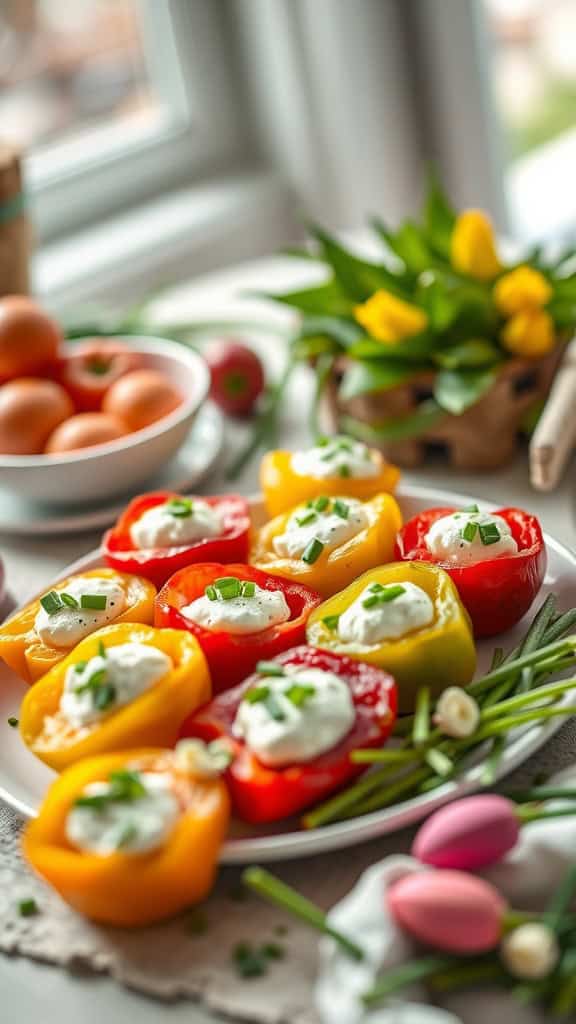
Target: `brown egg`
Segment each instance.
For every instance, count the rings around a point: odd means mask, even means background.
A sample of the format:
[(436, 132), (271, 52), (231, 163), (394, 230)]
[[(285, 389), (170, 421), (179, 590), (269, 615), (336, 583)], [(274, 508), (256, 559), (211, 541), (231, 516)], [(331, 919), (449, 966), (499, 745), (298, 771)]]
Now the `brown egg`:
[(18, 295), (0, 297), (0, 380), (7, 380), (31, 374), (40, 375), (54, 365), (58, 357), (62, 336), (60, 329), (55, 321), (31, 298)]
[(116, 418), (108, 414), (93, 412), (87, 412), (75, 415), (68, 419), (55, 429), (49, 438), (45, 448), (46, 454), (60, 454), (98, 445), (102, 445), (123, 437), (127, 432), (125, 425)]
[(74, 412), (73, 403), (63, 388), (54, 381), (23, 377), (0, 386), (0, 454), (29, 455), (41, 453), (50, 434)]
[(158, 371), (147, 369), (142, 369), (126, 374), (112, 385), (105, 396), (102, 406), (103, 410), (121, 419), (132, 432), (148, 426), (170, 413), (180, 405), (182, 396), (165, 375)]

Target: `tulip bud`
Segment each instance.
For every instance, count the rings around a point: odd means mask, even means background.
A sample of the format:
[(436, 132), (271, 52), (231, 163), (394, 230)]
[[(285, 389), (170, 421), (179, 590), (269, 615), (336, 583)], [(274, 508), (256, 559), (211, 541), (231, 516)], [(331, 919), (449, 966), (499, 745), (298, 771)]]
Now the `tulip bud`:
[(426, 871), (405, 876), (389, 888), (387, 895), (390, 912), (398, 924), (416, 939), (439, 950), (463, 954), (480, 954), (494, 949), (500, 941), (506, 903), (494, 887), (482, 879), (456, 871)]
[(433, 721), (442, 733), (453, 738), (466, 738), (472, 735), (477, 729), (480, 718), (480, 711), (477, 702), (460, 687), (448, 687), (440, 696), (437, 702)]
[(504, 939), (501, 945), (501, 954), (503, 962), (512, 975), (518, 978), (528, 980), (540, 980), (549, 976), (556, 968), (559, 958), (559, 949), (555, 933), (546, 925), (539, 922), (529, 922), (518, 927), (509, 933)]
[(215, 778), (224, 772), (232, 761), (232, 754), (225, 741), (217, 740), (207, 743), (199, 739), (183, 739), (178, 742), (174, 752), (174, 761), (177, 770), (201, 778)]
[(423, 863), (439, 868), (456, 869), (464, 871), (474, 871), (501, 860), (517, 843), (521, 825), (514, 803), (504, 797), (492, 794), (484, 794), (461, 799), (438, 810), (420, 828), (413, 843), (412, 855)]
[(544, 275), (537, 270), (529, 266), (521, 266), (501, 277), (494, 287), (494, 296), (496, 305), (499, 311), (506, 316), (532, 309), (539, 309), (548, 303), (552, 296), (552, 289)]
[(454, 268), (461, 273), (482, 281), (490, 281), (501, 271), (501, 265), (497, 255), (493, 231), (489, 218), (481, 211), (472, 209), (462, 212), (458, 217), (452, 233), (451, 244), (451, 261)]
[(364, 304), (355, 306), (354, 315), (357, 320), (373, 338), (388, 344), (395, 344), (426, 329), (428, 322), (427, 314), (421, 308), (401, 299), (384, 289), (380, 289), (371, 296)]
[(535, 309), (517, 313), (508, 320), (501, 332), (501, 339), (505, 348), (515, 355), (529, 359), (540, 359), (553, 349), (556, 342), (554, 323), (550, 315), (544, 310)]

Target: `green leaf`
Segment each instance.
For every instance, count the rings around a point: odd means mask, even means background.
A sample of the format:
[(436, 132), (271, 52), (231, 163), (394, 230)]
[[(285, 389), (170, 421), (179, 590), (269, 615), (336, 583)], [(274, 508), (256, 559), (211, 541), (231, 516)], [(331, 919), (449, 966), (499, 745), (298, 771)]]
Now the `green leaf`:
[(491, 366), (500, 361), (502, 357), (500, 350), (490, 341), (480, 338), (470, 338), (434, 355), (435, 361), (442, 367), (449, 370), (471, 369)]
[(383, 343), (370, 338), (362, 339), (349, 348), (347, 353), (351, 358), (360, 359), (384, 358), (388, 361), (399, 362), (407, 362), (421, 364), (429, 361), (440, 342), (439, 338), (429, 333), (421, 333), (393, 344)]
[(427, 236), (430, 242), (437, 251), (448, 259), (450, 255), (451, 238), (456, 218), (456, 214), (439, 183), (434, 171), (428, 174), (428, 183), (424, 214)]
[(343, 347), (347, 349), (366, 336), (363, 328), (355, 321), (333, 316), (304, 316), (300, 328), (300, 338), (306, 338), (317, 335), (326, 335)]
[(345, 249), (332, 237), (321, 228), (312, 225), (311, 232), (319, 244), (322, 255), (333, 271), (336, 279), (347, 296), (355, 302), (363, 302), (379, 289), (386, 288), (401, 297), (406, 298), (408, 294), (400, 279), (383, 265), (371, 263), (356, 256)]
[(442, 370), (436, 376), (434, 391), (434, 396), (439, 406), (447, 412), (457, 416), (461, 414), (476, 403), (491, 388), (497, 373), (493, 370), (468, 371)]
[(257, 292), (251, 292), (250, 294), (285, 304), (299, 310), (303, 313), (340, 316), (348, 316), (352, 314), (354, 304), (349, 299), (336, 280), (332, 279), (322, 284), (306, 289), (276, 294)]
[(396, 233), (389, 231), (379, 218), (374, 218), (372, 222), (374, 228), (390, 249), (401, 261), (406, 269), (412, 275), (418, 274), (430, 267), (431, 257), (428, 245), (420, 227), (410, 220), (406, 219)]
[(414, 412), (404, 416), (391, 419), (375, 424), (368, 424), (349, 416), (341, 417), (341, 429), (347, 433), (369, 444), (376, 444), (383, 441), (403, 440), (417, 437), (440, 421), (445, 414), (435, 400), (428, 400), (421, 403)]
[(553, 319), (556, 326), (560, 328), (570, 329), (576, 326), (576, 295), (573, 300), (556, 298), (549, 303), (547, 309)]
[(368, 361), (358, 361), (352, 363), (345, 372), (339, 391), (340, 398), (345, 401), (349, 400), (360, 395), (394, 388), (404, 383), (412, 377), (420, 368), (409, 364)]
[(448, 329), (456, 318), (459, 312), (459, 304), (457, 294), (450, 293), (446, 282), (435, 276), (419, 287), (417, 296), (419, 304), (423, 306), (428, 316), (431, 330), (440, 333)]

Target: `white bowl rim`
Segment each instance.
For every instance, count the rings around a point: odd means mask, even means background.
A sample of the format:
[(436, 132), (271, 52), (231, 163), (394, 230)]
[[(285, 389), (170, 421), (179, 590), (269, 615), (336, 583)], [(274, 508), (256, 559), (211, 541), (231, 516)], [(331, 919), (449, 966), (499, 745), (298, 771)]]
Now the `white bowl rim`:
[[(108, 340), (122, 342), (142, 353), (179, 359), (198, 373), (198, 388), (191, 396), (186, 396), (175, 410), (149, 426), (133, 432), (119, 439), (68, 453), (48, 455), (0, 455), (0, 468), (13, 469), (31, 469), (89, 461), (107, 454), (130, 450), (162, 434), (184, 420), (200, 407), (207, 396), (210, 382), (208, 367), (200, 355), (195, 351), (178, 342), (156, 336), (140, 335), (113, 335), (96, 339), (101, 341)], [(75, 339), (70, 344), (75, 346), (80, 343), (94, 340), (94, 335)]]

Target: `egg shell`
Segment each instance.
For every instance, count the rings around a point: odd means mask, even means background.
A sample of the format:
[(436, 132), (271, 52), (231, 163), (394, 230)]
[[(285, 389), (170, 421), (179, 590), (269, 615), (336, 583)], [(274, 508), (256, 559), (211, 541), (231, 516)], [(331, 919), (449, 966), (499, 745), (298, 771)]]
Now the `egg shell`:
[(423, 863), (439, 868), (474, 871), (499, 861), (516, 845), (521, 827), (514, 803), (504, 797), (492, 794), (484, 794), (461, 799), (440, 809), (425, 822), (416, 835), (412, 849), (412, 855)]
[(388, 889), (387, 898), (390, 912), (400, 926), (417, 940), (439, 950), (460, 954), (477, 954), (493, 950), (500, 940), (506, 903), (494, 887), (482, 879), (456, 871), (424, 871), (404, 877)]

